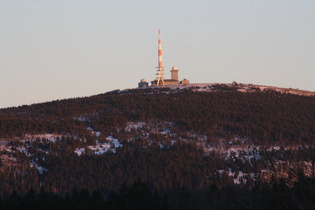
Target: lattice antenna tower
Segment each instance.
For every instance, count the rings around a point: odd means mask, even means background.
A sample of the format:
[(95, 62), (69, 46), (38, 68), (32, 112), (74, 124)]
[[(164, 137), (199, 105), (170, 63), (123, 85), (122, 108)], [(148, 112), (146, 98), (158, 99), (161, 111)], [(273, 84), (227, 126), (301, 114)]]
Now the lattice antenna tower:
[(162, 85), (164, 85), (164, 68), (162, 62), (162, 45), (160, 33), (160, 29), (158, 32), (158, 67), (155, 68), (158, 68), (156, 75), (157, 75), (157, 86)]

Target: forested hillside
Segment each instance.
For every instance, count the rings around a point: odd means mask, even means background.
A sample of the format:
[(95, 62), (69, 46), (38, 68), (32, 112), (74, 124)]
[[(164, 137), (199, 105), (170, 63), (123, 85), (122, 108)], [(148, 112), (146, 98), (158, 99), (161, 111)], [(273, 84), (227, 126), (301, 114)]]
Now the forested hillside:
[[(55, 209), (59, 205), (74, 206), (85, 199), (85, 204), (95, 209), (106, 207), (112, 209), (123, 209), (129, 208), (145, 209), (154, 205), (158, 209), (202, 209), (206, 208), (227, 209), (256, 209), (281, 208), (287, 205), (295, 209), (310, 209), (315, 207), (313, 199), (315, 195), (315, 97), (284, 94), (269, 90), (252, 89), (247, 92), (241, 92), (231, 85), (217, 85), (207, 87), (210, 91), (195, 87), (183, 88), (151, 88), (126, 90), (122, 91), (118, 90), (90, 97), (63, 100), (25, 106), (0, 109), (1, 168), (0, 173), (0, 192), (2, 200), (0, 204), (7, 208), (13, 207), (20, 208), (27, 206), (31, 199), (40, 209), (47, 202), (55, 203)], [(287, 204), (282, 200), (290, 200)]]
[(85, 136), (89, 134), (88, 127), (101, 132), (105, 135), (118, 134), (120, 128), (124, 128), (128, 122), (152, 122), (157, 121), (172, 122), (178, 132), (192, 132), (204, 134), (210, 139), (219, 137), (244, 136), (251, 139), (255, 142), (268, 145), (273, 142), (277, 142), (285, 144), (298, 143), (312, 144), (315, 136), (315, 98), (280, 93), (271, 91), (267, 92), (261, 92), (243, 93), (231, 90), (225, 91), (225, 89), (214, 92), (196, 92), (190, 89), (177, 90), (157, 89), (138, 89), (126, 91), (116, 91), (91, 97), (49, 102), (35, 105), (4, 109), (0, 110), (0, 138), (13, 139), (28, 134), (52, 133), (62, 135), (68, 135)]

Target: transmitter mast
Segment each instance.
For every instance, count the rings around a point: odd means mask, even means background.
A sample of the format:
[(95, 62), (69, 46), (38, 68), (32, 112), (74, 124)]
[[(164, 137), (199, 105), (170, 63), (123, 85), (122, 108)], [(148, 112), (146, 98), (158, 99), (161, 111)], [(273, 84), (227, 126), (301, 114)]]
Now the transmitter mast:
[(158, 67), (155, 68), (158, 68), (156, 75), (157, 75), (157, 84), (156, 84), (157, 86), (162, 85), (164, 85), (164, 68), (162, 62), (162, 46), (161, 42), (160, 29), (158, 32)]

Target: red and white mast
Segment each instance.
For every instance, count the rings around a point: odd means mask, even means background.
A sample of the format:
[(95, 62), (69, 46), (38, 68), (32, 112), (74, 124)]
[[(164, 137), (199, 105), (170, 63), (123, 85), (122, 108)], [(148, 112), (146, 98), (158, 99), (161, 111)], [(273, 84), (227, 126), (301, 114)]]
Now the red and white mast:
[(164, 68), (162, 62), (162, 47), (160, 33), (160, 29), (158, 32), (158, 67), (155, 68), (158, 68), (156, 75), (157, 75), (157, 86), (160, 85), (164, 85)]

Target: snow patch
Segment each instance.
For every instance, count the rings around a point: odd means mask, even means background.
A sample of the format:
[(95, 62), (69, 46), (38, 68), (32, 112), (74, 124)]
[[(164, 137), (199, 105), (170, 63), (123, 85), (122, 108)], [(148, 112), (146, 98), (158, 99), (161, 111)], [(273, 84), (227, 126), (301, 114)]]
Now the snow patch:
[[(111, 151), (114, 153), (116, 152), (116, 148), (124, 146), (119, 142), (119, 140), (112, 137), (113, 136), (109, 136), (105, 139), (109, 142), (105, 143), (100, 143), (97, 141), (95, 146), (87, 146), (88, 150), (90, 150), (92, 154), (99, 155), (101, 155), (107, 152), (107, 151)], [(77, 148), (74, 152), (79, 156), (86, 153), (86, 148)]]

